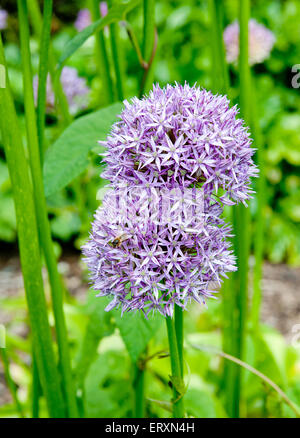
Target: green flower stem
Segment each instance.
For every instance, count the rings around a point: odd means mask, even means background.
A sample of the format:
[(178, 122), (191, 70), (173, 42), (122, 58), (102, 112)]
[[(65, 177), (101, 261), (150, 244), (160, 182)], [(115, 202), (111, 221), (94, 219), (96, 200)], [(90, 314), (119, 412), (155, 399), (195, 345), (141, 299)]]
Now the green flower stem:
[(183, 360), (183, 342), (184, 338), (183, 333), (183, 319), (184, 313), (183, 309), (179, 306), (175, 304), (175, 327), (177, 343), (178, 352), (180, 364), (181, 372), (181, 376), (183, 379), (183, 371), (184, 367)]
[(18, 397), (17, 390), (16, 386), (11, 376), (9, 368), (9, 362), (5, 348), (0, 348), (0, 356), (2, 359), (5, 379), (9, 389), (12, 397), (14, 401), (15, 405), (20, 417), (24, 419), (24, 414), (23, 409)]
[(257, 117), (257, 99), (255, 93), (255, 87), (252, 85), (252, 117), (251, 132), (254, 143), (257, 149), (256, 154), (258, 167), (260, 172), (256, 184), (257, 211), (256, 214), (254, 238), (254, 248), (255, 262), (253, 276), (253, 296), (251, 313), (252, 325), (255, 333), (258, 330), (260, 317), (260, 310), (262, 298), (261, 284), (264, 249), (264, 236), (265, 226), (264, 228), (265, 219), (264, 208), (266, 204), (265, 194), (266, 186), (266, 179), (264, 169), (265, 166), (264, 161), (264, 147), (261, 133)]
[(122, 101), (124, 100), (124, 88), (123, 81), (122, 62), (120, 46), (119, 37), (119, 27), (117, 23), (112, 23), (110, 26), (110, 34), (112, 54), (112, 58), (114, 67), (116, 84), (116, 88), (117, 100)]
[(147, 92), (151, 88), (153, 81), (153, 51), (156, 44), (155, 37), (155, 0), (143, 0), (144, 8), (143, 7), (144, 14), (144, 22), (143, 45), (143, 58), (147, 64), (147, 68), (145, 68), (144, 74), (141, 87), (140, 96)]
[(38, 371), (37, 362), (34, 351), (33, 349), (32, 354), (32, 418), (39, 418), (39, 401), (41, 394), (41, 388), (39, 376)]
[(174, 319), (167, 316), (166, 319), (167, 328), (169, 344), (171, 365), (172, 376), (171, 377), (173, 389), (173, 418), (184, 418), (184, 409), (182, 393), (184, 389), (182, 374), (178, 349)]
[[(113, 88), (113, 84), (110, 73), (110, 69), (109, 60), (106, 47), (104, 34), (103, 30), (97, 32), (95, 36), (96, 40), (95, 51), (96, 49), (96, 62), (98, 66), (99, 74), (102, 84), (103, 105), (110, 103), (114, 101)], [(90, 0), (90, 8), (93, 21), (100, 19), (99, 0)]]
[[(72, 122), (72, 118), (69, 112), (67, 99), (64, 92), (60, 79), (60, 75), (61, 71), (56, 71), (56, 63), (51, 42), (49, 44), (48, 53), (45, 54), (46, 49), (45, 46), (45, 40), (42, 46), (42, 33), (47, 31), (47, 24), (49, 27), (49, 23), (43, 24), (43, 18), (39, 6), (38, 0), (30, 0), (27, 4), (31, 20), (31, 23), (35, 34), (41, 41), (41, 45), (40, 49), (42, 54), (43, 50), (43, 56), (48, 56), (49, 70), (54, 91), (56, 103), (57, 107), (62, 119), (64, 126), (66, 126)], [(49, 9), (48, 10), (49, 4), (46, 12), (45, 10), (46, 4), (44, 7), (44, 18), (47, 11), (47, 19), (48, 19)]]
[[(249, 210), (242, 205), (238, 205), (234, 210), (234, 246), (238, 261), (238, 270), (233, 276), (236, 306), (235, 304), (235, 331), (233, 341), (233, 349), (232, 354), (238, 358), (243, 359), (246, 332), (246, 326), (248, 299), (248, 266), (250, 247), (250, 215)], [(250, 70), (248, 60), (248, 25), (250, 14), (250, 4), (249, 0), (240, 0), (239, 20), (240, 24), (240, 45), (239, 68), (240, 92), (240, 103), (241, 115), (246, 123), (250, 124), (251, 106), (251, 91)], [(232, 406), (228, 406), (231, 417), (240, 417), (241, 381), (241, 367), (235, 366), (232, 379), (234, 383), (233, 392), (233, 402)]]
[(52, 300), (56, 329), (57, 338), (64, 391), (67, 402), (68, 412), (70, 417), (78, 417), (77, 408), (69, 355), (68, 346), (67, 333), (63, 310), (63, 290), (61, 280), (58, 272), (56, 259), (53, 247), (45, 197), (44, 193), (43, 180), (40, 160), (38, 140), (32, 83), (31, 62), (29, 44), (29, 27), (26, 0), (18, 0), (18, 8), (20, 28), (21, 51), (23, 71), (25, 111), (30, 164), (32, 176), (35, 208), (41, 245), (43, 249), (48, 270), (52, 296)]
[[(212, 50), (212, 79), (213, 91), (224, 94), (229, 94), (229, 79), (228, 68), (226, 60), (223, 36), (223, 29), (224, 3), (218, 0), (210, 0), (211, 31), (212, 35), (212, 42), (211, 46)], [(239, 312), (236, 291), (236, 285), (234, 277), (230, 276), (229, 280), (225, 280), (222, 288), (223, 298), (223, 320), (222, 337), (223, 349), (228, 353), (236, 354), (236, 341), (239, 329), (237, 325), (236, 316)], [(229, 361), (224, 361), (223, 368), (222, 388), (225, 396), (225, 403), (228, 409), (228, 413), (234, 416), (234, 390), (236, 383), (236, 376), (237, 368), (235, 364)], [(229, 223), (233, 220), (231, 211), (224, 211)]]
[(44, 130), (45, 120), (46, 98), (46, 88), (48, 69), (48, 56), (50, 40), (51, 25), (52, 13), (52, 0), (45, 0), (44, 3), (43, 19), (42, 34), (41, 33), (40, 52), (39, 68), (38, 79), (38, 88), (37, 111), (37, 123), (39, 146), (40, 155), (41, 163), (43, 163), (44, 151)]
[(142, 54), (136, 35), (132, 27), (129, 22), (125, 21), (124, 23), (126, 30), (128, 36), (133, 48), (135, 51), (137, 55), (140, 65), (142, 68), (146, 68), (147, 64), (144, 60)]
[(134, 380), (135, 398), (135, 402), (134, 409), (135, 407), (134, 417), (137, 418), (144, 418), (145, 412), (144, 389), (144, 384), (145, 376), (144, 365), (141, 365), (139, 360), (137, 363), (133, 364), (134, 366)]
[(225, 56), (225, 52), (223, 36), (223, 8), (224, 6), (222, 1), (216, 0), (210, 0), (209, 4), (210, 8), (211, 24), (211, 30), (212, 38), (211, 42), (212, 56), (212, 61), (211, 65), (212, 69), (212, 75), (213, 91), (223, 94), (228, 94), (229, 88), (229, 78), (227, 65)]
[[(37, 224), (36, 218), (34, 213), (35, 209), (30, 180), (26, 165), (27, 161), (22, 143), (22, 138), (9, 85), (8, 77), (6, 74), (6, 87), (0, 89), (0, 121), (6, 158), (12, 184), (16, 213), (20, 256), (33, 340), (36, 350), (37, 365), (43, 389), (47, 402), (49, 413), (52, 417), (61, 417), (65, 416), (63, 401), (51, 338), (51, 335), (43, 286)], [(2, 41), (0, 37), (0, 64), (6, 66)]]

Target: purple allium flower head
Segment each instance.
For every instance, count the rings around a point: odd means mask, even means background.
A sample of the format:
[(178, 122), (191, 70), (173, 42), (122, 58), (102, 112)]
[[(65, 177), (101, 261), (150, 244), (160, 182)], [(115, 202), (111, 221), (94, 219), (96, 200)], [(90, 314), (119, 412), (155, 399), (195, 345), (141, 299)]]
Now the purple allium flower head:
[[(86, 83), (86, 79), (79, 77), (76, 69), (71, 67), (65, 66), (62, 70), (61, 76), (60, 78), (64, 92), (68, 101), (70, 113), (75, 114), (80, 110), (85, 109), (88, 103), (88, 95), (90, 90)], [(47, 81), (46, 98), (47, 112), (49, 113), (53, 112), (55, 105), (55, 98), (54, 93), (52, 87), (50, 75), (48, 73)], [(36, 75), (33, 79), (33, 85), (35, 101), (37, 101), (38, 87), (38, 76)]]
[(144, 99), (133, 98), (130, 104), (125, 100), (125, 108), (121, 114), (121, 120), (114, 124), (106, 141), (101, 142), (107, 149), (104, 160), (108, 165), (102, 176), (111, 181), (115, 187), (125, 182), (130, 185), (142, 186), (146, 183), (156, 187), (189, 187), (193, 185), (202, 188), (206, 194), (221, 194), (223, 203), (245, 202), (249, 198), (252, 191), (249, 187), (250, 177), (256, 176), (257, 170), (251, 158), (254, 153), (248, 131), (242, 120), (237, 118), (238, 111), (236, 106), (230, 108), (226, 96), (214, 95), (210, 92), (195, 86), (191, 87), (187, 84), (183, 86), (177, 84), (173, 86), (169, 85), (162, 89), (157, 84)]
[[(80, 32), (81, 31), (91, 24), (92, 20), (91, 19), (91, 14), (89, 10), (90, 9), (85, 8), (80, 10), (79, 11), (76, 20), (74, 23), (75, 28)], [(107, 16), (108, 10), (107, 2), (102, 1), (104, 2), (100, 2), (99, 9), (100, 7), (100, 13), (101, 17)]]
[[(275, 37), (273, 33), (263, 25), (258, 23), (254, 18), (249, 21), (249, 64), (252, 65), (261, 63), (268, 58), (275, 42)], [(236, 62), (239, 56), (239, 24), (237, 20), (231, 24), (227, 26), (224, 32), (224, 41), (226, 48), (226, 58), (229, 63), (233, 63)]]
[(2, 30), (6, 29), (7, 25), (8, 12), (6, 10), (0, 9), (0, 30)]
[(191, 189), (159, 189), (152, 187), (147, 189), (139, 187), (120, 190), (110, 190), (104, 197), (103, 204), (96, 212), (89, 240), (83, 248), (86, 262), (90, 271), (93, 288), (99, 291), (99, 296), (107, 296), (113, 299), (105, 310), (121, 307), (122, 311), (141, 310), (146, 314), (156, 310), (165, 315), (172, 316), (175, 303), (184, 308), (191, 299), (202, 303), (215, 292), (226, 273), (235, 270), (235, 258), (232, 254), (228, 240), (230, 229), (220, 218), (222, 207), (216, 202), (205, 196), (201, 190)]

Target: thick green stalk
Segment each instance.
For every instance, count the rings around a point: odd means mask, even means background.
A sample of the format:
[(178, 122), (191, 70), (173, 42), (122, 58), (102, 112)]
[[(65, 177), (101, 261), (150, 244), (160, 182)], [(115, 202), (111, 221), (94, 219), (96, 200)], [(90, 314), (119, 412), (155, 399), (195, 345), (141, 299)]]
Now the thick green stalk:
[(11, 376), (9, 366), (9, 361), (6, 353), (6, 349), (4, 348), (0, 348), (0, 356), (2, 359), (5, 379), (16, 407), (17, 412), (18, 412), (20, 417), (24, 419), (24, 416), (23, 409), (18, 397), (17, 390), (16, 386)]
[(37, 123), (39, 146), (40, 155), (41, 163), (43, 163), (44, 151), (44, 130), (45, 120), (46, 98), (46, 88), (48, 69), (48, 56), (50, 40), (51, 25), (52, 13), (52, 0), (45, 0), (44, 3), (42, 32), (40, 44), (40, 58), (39, 62), (38, 85), (37, 112)]
[[(218, 0), (210, 0), (211, 31), (212, 35), (212, 75), (213, 91), (229, 95), (229, 78), (228, 69), (225, 54), (223, 35), (223, 26), (224, 6), (222, 1)], [(235, 341), (238, 329), (236, 316), (239, 312), (237, 305), (236, 287), (234, 279), (231, 275), (231, 279), (225, 280), (222, 288), (223, 298), (223, 321), (222, 340), (224, 352), (236, 354), (236, 343)], [(222, 388), (225, 396), (225, 403), (228, 408), (229, 413), (233, 415), (234, 395), (234, 390), (236, 382), (236, 376), (237, 368), (235, 363), (224, 361)], [(230, 223), (232, 220), (231, 214), (227, 213), (227, 219)]]
[[(12, 184), (16, 213), (20, 256), (33, 340), (36, 349), (37, 363), (42, 386), (47, 402), (49, 413), (52, 417), (64, 417), (64, 411), (63, 400), (55, 360), (44, 292), (41, 271), (41, 264), (35, 208), (32, 193), (32, 188), (27, 167), (27, 162), (22, 142), (22, 138), (9, 85), (8, 77), (6, 74), (6, 88), (0, 88), (0, 121), (6, 158)], [(0, 64), (5, 65), (4, 52), (1, 37), (0, 40)]]
[(183, 372), (184, 368), (183, 359), (183, 343), (184, 339), (183, 332), (183, 319), (184, 313), (183, 309), (179, 306), (175, 304), (175, 328), (179, 358), (181, 371), (181, 376), (183, 379)]
[[(245, 328), (247, 313), (247, 306), (248, 272), (249, 250), (250, 241), (249, 240), (250, 218), (250, 211), (241, 205), (239, 208), (240, 218), (239, 230), (241, 234), (237, 236), (239, 240), (239, 250), (240, 257), (239, 262), (240, 292), (238, 299), (240, 312), (239, 317), (239, 321), (240, 335), (238, 348), (239, 358), (243, 358), (243, 353), (245, 337)], [(240, 86), (240, 104), (241, 114), (247, 124), (250, 124), (251, 120), (251, 90), (250, 71), (248, 59), (248, 26), (250, 15), (250, 0), (242, 0), (240, 3), (240, 53), (239, 64)]]
[(38, 225), (40, 242), (43, 249), (48, 270), (51, 289), (53, 307), (62, 376), (64, 392), (66, 399), (69, 416), (73, 417), (77, 417), (77, 408), (69, 355), (68, 346), (67, 333), (63, 309), (63, 289), (59, 274), (51, 236), (51, 232), (47, 212), (39, 150), (35, 110), (32, 83), (31, 62), (29, 44), (29, 27), (26, 0), (18, 0), (18, 7), (20, 30), (21, 50), (23, 73), (24, 95), (27, 134), (29, 153), (29, 158), (31, 170), (36, 214)]
[(184, 410), (183, 397), (184, 385), (182, 377), (182, 373), (179, 356), (178, 349), (174, 319), (167, 316), (166, 319), (167, 328), (169, 344), (172, 376), (171, 375), (173, 390), (173, 418), (184, 418)]
[[(49, 70), (54, 91), (55, 95), (56, 103), (63, 122), (64, 126), (66, 126), (72, 122), (72, 118), (69, 112), (67, 99), (64, 92), (60, 79), (60, 72), (56, 71), (56, 63), (51, 42), (49, 42), (48, 54)], [(31, 21), (34, 32), (39, 39), (42, 40), (43, 24), (43, 18), (39, 6), (38, 0), (31, 0), (27, 3)], [(49, 9), (46, 13), (49, 14)]]
[(257, 117), (257, 100), (254, 86), (252, 86), (252, 114), (251, 132), (254, 144), (257, 149), (256, 154), (259, 171), (259, 177), (257, 181), (256, 188), (257, 192), (256, 196), (257, 202), (257, 208), (254, 235), (254, 248), (255, 262), (253, 276), (253, 296), (251, 313), (252, 325), (255, 333), (257, 332), (260, 318), (260, 310), (262, 298), (261, 282), (262, 278), (263, 257), (264, 249), (264, 226), (265, 220), (264, 209), (266, 202), (265, 197), (266, 181), (264, 169), (264, 147)]
[(143, 364), (142, 367), (139, 362), (135, 364), (134, 365), (134, 382), (135, 398), (135, 402), (134, 409), (135, 407), (134, 417), (137, 418), (144, 418), (145, 410), (144, 391), (144, 387), (145, 373)]
[(210, 0), (209, 4), (210, 8), (211, 24), (211, 32), (212, 38), (211, 42), (212, 56), (212, 75), (213, 91), (223, 94), (228, 94), (229, 88), (229, 78), (227, 65), (225, 55), (225, 51), (223, 37), (223, 2), (219, 0)]
[(32, 391), (31, 389), (32, 395), (31, 393), (32, 399), (32, 418), (39, 418), (39, 401), (41, 394), (41, 389), (39, 376), (38, 371), (37, 363), (34, 351), (33, 349), (32, 354)]
[(143, 6), (144, 17), (144, 21), (143, 44), (143, 59), (148, 65), (144, 72), (140, 94), (142, 95), (147, 92), (152, 87), (153, 79), (153, 52), (155, 45), (155, 0), (143, 0), (144, 8)]
[[(110, 73), (110, 69), (109, 60), (108, 56), (105, 42), (104, 31), (102, 30), (97, 32), (95, 36), (96, 40), (95, 51), (96, 49), (96, 62), (98, 66), (99, 76), (103, 84), (102, 88), (103, 104), (107, 104), (114, 101), (113, 90), (113, 84)], [(100, 19), (99, 0), (90, 0), (90, 8), (93, 21)]]
[[(234, 281), (233, 284), (236, 296), (235, 315), (235, 331), (233, 341), (233, 349), (232, 354), (238, 358), (243, 359), (244, 348), (246, 332), (247, 308), (248, 304), (248, 273), (249, 251), (250, 239), (249, 241), (250, 217), (249, 210), (242, 205), (238, 205), (234, 210), (234, 246), (238, 261), (238, 270), (233, 276)], [(251, 91), (250, 70), (248, 60), (248, 25), (250, 14), (250, 4), (249, 0), (240, 0), (239, 20), (240, 24), (240, 52), (239, 61), (240, 103), (241, 115), (247, 124), (250, 124), (251, 106), (250, 108), (251, 96)], [(232, 406), (228, 406), (229, 412), (232, 417), (239, 417), (240, 413), (241, 385), (241, 379), (242, 375), (240, 367), (236, 366), (232, 380), (234, 382), (233, 393), (233, 402)]]

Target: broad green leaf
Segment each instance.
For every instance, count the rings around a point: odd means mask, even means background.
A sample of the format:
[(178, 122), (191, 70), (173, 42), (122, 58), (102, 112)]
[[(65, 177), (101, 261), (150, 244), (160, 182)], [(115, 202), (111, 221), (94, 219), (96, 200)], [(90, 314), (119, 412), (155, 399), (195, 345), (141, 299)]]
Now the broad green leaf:
[(125, 15), (132, 9), (136, 7), (140, 2), (140, 0), (132, 0), (130, 1), (122, 1), (114, 3), (105, 17), (101, 18), (85, 28), (84, 30), (80, 32), (73, 38), (67, 43), (64, 51), (59, 59), (57, 69), (61, 68), (63, 63), (68, 58), (93, 34), (98, 31), (102, 29), (106, 26), (114, 22), (124, 20)]
[(46, 154), (44, 166), (44, 177), (45, 193), (47, 197), (62, 189), (84, 171), (88, 164), (88, 154), (90, 150), (96, 146), (98, 140), (104, 140), (112, 125), (116, 120), (122, 109), (122, 103), (116, 103), (112, 105), (87, 115), (83, 116), (76, 120), (68, 127), (48, 150)]
[(125, 344), (129, 354), (133, 362), (136, 362), (141, 354), (144, 352), (147, 345), (151, 338), (153, 337), (161, 322), (161, 317), (158, 315), (151, 317), (147, 320), (143, 314), (139, 313), (127, 313), (121, 316), (120, 311), (115, 313), (116, 324), (120, 331), (120, 333)]
[(128, 360), (123, 352), (108, 351), (101, 354), (91, 366), (86, 377), (84, 384), (84, 397), (85, 415), (89, 418), (122, 418), (131, 416), (132, 396), (131, 381), (131, 377), (128, 371)]

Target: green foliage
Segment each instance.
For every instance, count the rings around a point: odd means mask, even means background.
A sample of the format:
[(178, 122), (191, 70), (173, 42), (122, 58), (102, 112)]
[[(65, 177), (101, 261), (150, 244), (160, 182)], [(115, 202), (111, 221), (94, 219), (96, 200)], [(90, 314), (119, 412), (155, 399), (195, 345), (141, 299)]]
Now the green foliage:
[(116, 120), (117, 116), (122, 111), (122, 104), (116, 103), (108, 107), (76, 119), (61, 135), (57, 140), (48, 150), (45, 158), (44, 169), (45, 196), (50, 196), (63, 188), (71, 182), (85, 170), (89, 163), (88, 158), (89, 151), (97, 146), (97, 141), (104, 140), (109, 131), (111, 126)]
[(68, 42), (58, 62), (58, 69), (60, 69), (65, 61), (80, 47), (81, 47), (86, 40), (96, 32), (102, 30), (106, 26), (114, 22), (124, 20), (127, 13), (139, 4), (141, 0), (133, 0), (127, 1), (121, 0), (123, 1), (118, 1), (113, 4), (109, 12), (105, 17), (101, 18), (88, 26), (74, 37), (73, 39)]
[(132, 314), (127, 313), (121, 316), (119, 312), (115, 312), (115, 316), (116, 324), (120, 331), (120, 333), (125, 344), (129, 354), (133, 362), (136, 362), (141, 354), (145, 352), (146, 347), (148, 343), (154, 335), (162, 321), (162, 317), (158, 315), (154, 317), (150, 316), (147, 320), (144, 315), (139, 313)]
[(116, 418), (129, 417), (131, 405), (130, 376), (128, 372), (128, 364), (122, 352), (112, 350), (107, 352), (103, 352), (97, 359), (91, 367), (86, 379), (84, 388), (85, 400), (86, 416), (93, 418)]

